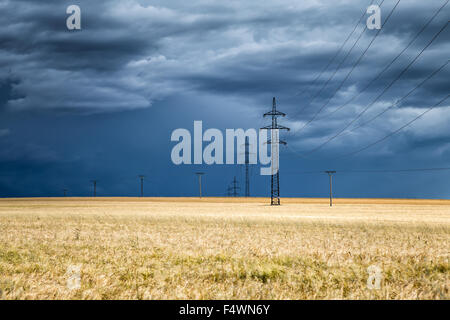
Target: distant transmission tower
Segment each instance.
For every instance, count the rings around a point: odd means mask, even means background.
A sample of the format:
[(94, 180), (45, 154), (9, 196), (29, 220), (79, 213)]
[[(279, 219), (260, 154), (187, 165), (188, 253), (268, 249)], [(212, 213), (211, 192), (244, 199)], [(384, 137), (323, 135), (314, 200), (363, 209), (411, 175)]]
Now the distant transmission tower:
[(250, 197), (250, 190), (249, 171), (249, 147), (250, 145), (248, 136), (246, 136), (245, 143), (245, 197)]
[(271, 144), (271, 165), (272, 169), (271, 182), (271, 205), (280, 205), (280, 197), (279, 174), (279, 144), (286, 145), (286, 142), (279, 140), (279, 130), (285, 130), (289, 131), (290, 129), (277, 123), (277, 117), (282, 116), (284, 118), (285, 114), (281, 112), (276, 110), (276, 99), (277, 98), (273, 97), (273, 103), (272, 110), (264, 114), (264, 117), (271, 116), (272, 120), (272, 125), (260, 128), (266, 130), (270, 130), (271, 136), (270, 141), (269, 139), (268, 144)]
[(93, 184), (93, 197), (96, 197), (96, 190), (97, 182), (99, 181), (95, 180), (91, 180), (91, 181)]
[(199, 197), (202, 198), (202, 176), (206, 173), (201, 172), (197, 172), (196, 175), (198, 176), (199, 182)]
[(237, 197), (239, 194), (237, 190), (241, 188), (238, 186), (238, 181), (236, 180), (236, 176), (235, 176), (232, 182), (232, 185), (228, 188), (228, 192), (229, 196)]
[(144, 197), (144, 180), (145, 176), (144, 175), (140, 175), (138, 176), (140, 179), (140, 191), (141, 197)]

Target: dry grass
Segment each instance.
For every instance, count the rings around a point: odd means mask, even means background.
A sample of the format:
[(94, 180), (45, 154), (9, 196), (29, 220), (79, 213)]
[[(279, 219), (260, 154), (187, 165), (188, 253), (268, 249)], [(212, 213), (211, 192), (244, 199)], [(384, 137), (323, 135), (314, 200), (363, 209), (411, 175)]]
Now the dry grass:
[[(0, 297), (6, 299), (449, 299), (450, 201), (392, 200), (337, 200), (335, 207), (329, 208), (325, 199), (284, 200), (281, 207), (268, 207), (266, 199), (236, 200), (222, 199), (138, 199), (124, 198), (70, 199), (32, 199), (0, 200)], [(368, 277), (367, 268), (375, 264), (384, 272), (380, 290), (368, 290), (366, 283)], [(69, 290), (66, 285), (67, 277), (66, 271), (70, 265), (81, 265), (81, 289)]]

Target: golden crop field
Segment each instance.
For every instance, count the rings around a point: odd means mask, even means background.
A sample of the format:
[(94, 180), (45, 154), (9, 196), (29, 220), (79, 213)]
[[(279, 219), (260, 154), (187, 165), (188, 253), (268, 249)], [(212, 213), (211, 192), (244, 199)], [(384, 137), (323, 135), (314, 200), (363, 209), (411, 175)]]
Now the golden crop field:
[[(271, 207), (267, 199), (191, 198), (61, 198), (57, 199), (0, 199), (0, 295), (2, 299), (449, 299), (450, 275), (449, 259), (450, 237), (450, 200), (400, 200), (336, 199), (331, 209), (327, 199), (282, 199), (282, 207)], [(73, 270), (79, 270), (79, 286), (73, 286)], [(378, 287), (373, 279), (373, 273), (377, 268)]]

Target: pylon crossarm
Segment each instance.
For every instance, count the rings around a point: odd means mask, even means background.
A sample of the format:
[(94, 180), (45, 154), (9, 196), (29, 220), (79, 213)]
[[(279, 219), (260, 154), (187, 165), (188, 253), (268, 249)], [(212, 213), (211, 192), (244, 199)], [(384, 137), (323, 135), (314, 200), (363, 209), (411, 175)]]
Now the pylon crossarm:
[(290, 131), (290, 128), (280, 125), (278, 125), (275, 127), (274, 128), (271, 124), (270, 126), (266, 126), (259, 129), (264, 130), (285, 130)]
[(278, 111), (271, 111), (266, 113), (265, 112), (264, 117), (269, 116), (280, 116), (285, 117), (286, 115), (285, 113)]
[[(280, 140), (279, 139), (278, 144), (286, 145), (288, 144), (284, 141)], [(263, 144), (272, 144), (272, 141), (269, 139), (268, 141)]]
[(290, 128), (280, 125), (277, 125), (276, 129), (281, 130), (285, 130), (290, 131)]

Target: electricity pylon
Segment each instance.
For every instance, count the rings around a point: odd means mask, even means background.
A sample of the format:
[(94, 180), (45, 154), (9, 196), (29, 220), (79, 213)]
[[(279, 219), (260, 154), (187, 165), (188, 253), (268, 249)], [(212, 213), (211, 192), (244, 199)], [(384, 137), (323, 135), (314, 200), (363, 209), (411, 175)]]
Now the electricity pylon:
[(239, 189), (240, 191), (240, 187), (237, 185), (238, 183), (237, 179), (236, 181), (236, 176), (235, 176), (232, 182), (232, 187), (231, 185), (228, 189), (228, 192), (229, 196), (237, 197), (239, 195), (238, 190)]
[(144, 180), (145, 176), (144, 175), (140, 175), (138, 176), (140, 179), (140, 191), (141, 197), (144, 197)]
[(251, 152), (250, 151), (250, 147), (251, 145), (249, 141), (249, 137), (247, 135), (245, 138), (245, 143), (241, 146), (244, 146), (245, 149), (244, 153), (239, 153), (245, 155), (245, 163), (244, 161), (245, 167), (245, 197), (250, 197), (250, 155), (254, 155), (257, 153)]
[(93, 184), (93, 197), (96, 197), (96, 190), (97, 182), (99, 181), (95, 180), (91, 180), (91, 181)]
[(268, 144), (271, 144), (271, 166), (272, 170), (271, 179), (271, 205), (280, 205), (280, 197), (279, 174), (279, 144), (287, 145), (285, 144), (287, 143), (279, 139), (279, 130), (288, 130), (289, 132), (290, 128), (277, 124), (277, 116), (285, 117), (286, 114), (276, 110), (276, 99), (277, 98), (273, 97), (273, 101), (272, 110), (264, 114), (264, 117), (271, 116), (272, 122), (271, 126), (266, 126), (260, 129), (266, 130), (270, 130), (271, 136), (270, 141), (269, 139)]

